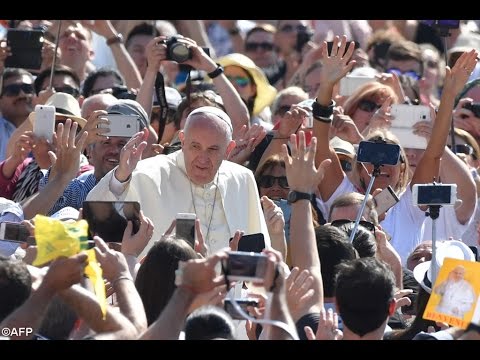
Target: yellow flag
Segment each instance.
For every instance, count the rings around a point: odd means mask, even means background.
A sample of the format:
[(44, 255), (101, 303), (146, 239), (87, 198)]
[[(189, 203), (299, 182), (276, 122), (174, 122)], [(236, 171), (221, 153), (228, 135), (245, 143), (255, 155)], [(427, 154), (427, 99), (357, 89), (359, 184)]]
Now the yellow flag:
[(85, 269), (85, 273), (92, 283), (93, 284), (95, 293), (101, 307), (102, 314), (104, 320), (106, 318), (106, 314), (107, 302), (105, 289), (105, 285), (102, 277), (103, 273), (101, 268), (96, 260), (96, 257), (94, 249), (90, 249), (86, 251), (88, 258), (88, 264)]
[(33, 263), (34, 266), (42, 265), (55, 259), (61, 256), (69, 257), (78, 253), (82, 250), (86, 248), (88, 241), (88, 224), (84, 219), (73, 223), (67, 223), (41, 215), (36, 215), (34, 219), (35, 221), (35, 236), (37, 247), (37, 256)]

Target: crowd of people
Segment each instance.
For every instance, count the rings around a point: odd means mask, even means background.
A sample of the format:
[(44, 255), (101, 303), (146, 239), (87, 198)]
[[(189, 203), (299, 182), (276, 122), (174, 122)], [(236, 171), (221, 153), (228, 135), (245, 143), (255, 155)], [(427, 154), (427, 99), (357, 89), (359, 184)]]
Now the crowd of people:
[[(433, 282), (444, 259), (435, 259), (436, 248), (450, 244), (446, 256), (471, 261), (479, 243), (480, 149), (480, 20), (463, 20), (450, 27), (444, 43), (438, 25), (415, 20), (10, 20), (0, 22), (0, 329), (32, 328), (32, 332), (3, 332), (5, 339), (49, 339), (314, 340), (479, 339), (479, 325), (472, 321), (467, 330), (423, 319), (423, 312), (432, 293), (443, 296), (437, 311), (452, 317), (472, 319), (479, 291), (464, 279), (465, 269), (458, 265), (442, 285)], [(44, 215), (71, 236), (86, 219), (90, 228), (87, 239), (79, 238), (78, 252), (62, 257), (61, 246), (70, 247), (67, 238), (48, 245), (35, 239), (35, 222)], [(28, 56), (38, 56), (38, 68), (21, 67), (12, 33), (42, 32), (42, 44)], [(457, 196), (441, 204), (438, 218), (432, 215), (431, 203), (418, 200), (417, 185), (454, 184)], [(90, 278), (90, 265), (98, 264), (104, 281), (100, 286)], [(112, 211), (93, 214), (90, 208), (94, 202), (107, 202)], [(39, 254), (59, 250), (55, 259), (39, 265)], [(51, 136), (45, 118), (44, 109), (53, 108)], [(179, 219), (193, 218), (186, 236)], [(385, 160), (386, 149), (397, 151), (393, 163)], [(366, 143), (374, 151), (359, 157)], [(125, 202), (136, 204), (136, 211), (126, 211)], [(461, 288), (468, 296), (458, 296)]]

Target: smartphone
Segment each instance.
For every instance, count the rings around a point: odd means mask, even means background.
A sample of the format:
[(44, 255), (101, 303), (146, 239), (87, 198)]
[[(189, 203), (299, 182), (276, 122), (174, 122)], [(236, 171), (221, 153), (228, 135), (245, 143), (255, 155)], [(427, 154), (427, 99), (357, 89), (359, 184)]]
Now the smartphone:
[(135, 115), (109, 114), (105, 116), (109, 120), (109, 124), (99, 124), (98, 127), (101, 128), (109, 128), (108, 132), (103, 134), (104, 136), (115, 137), (131, 137), (140, 131), (140, 118)]
[[(333, 46), (333, 41), (329, 41), (328, 43), (327, 41), (327, 50), (329, 55), (331, 55), (331, 53)], [(358, 49), (360, 46), (359, 42), (355, 41), (354, 42), (354, 49)], [(347, 41), (347, 45), (345, 49), (345, 51), (343, 55), (344, 56), (348, 49), (348, 44), (352, 41)], [(340, 47), (340, 42), (338, 42), (338, 47)]]
[(347, 75), (340, 80), (339, 95), (344, 96), (351, 96), (355, 91), (366, 83), (374, 82), (377, 80), (373, 77), (365, 76), (357, 76)]
[(385, 213), (386, 212), (397, 203), (399, 202), (399, 198), (391, 187), (390, 184), (388, 187), (384, 189), (378, 194), (374, 197), (373, 198), (376, 208), (377, 214), (380, 215)]
[(24, 224), (20, 223), (6, 222), (2, 222), (0, 225), (0, 239), (8, 241), (23, 243), (27, 242), (27, 238), (30, 238), (30, 233)]
[(184, 240), (191, 245), (193, 249), (195, 245), (195, 227), (196, 213), (177, 213), (176, 218), (176, 237)]
[[(240, 320), (245, 320), (245, 319), (235, 308), (230, 298), (225, 298), (224, 301), (224, 308), (227, 313), (233, 318), (231, 319)], [(247, 308), (250, 306), (254, 307), (258, 307), (259, 303), (257, 299), (253, 298), (238, 298), (240, 299), (235, 299), (235, 302), (239, 305), (242, 310), (248, 314), (248, 312)]]
[(412, 197), (414, 205), (436, 205), (451, 206), (455, 205), (457, 198), (457, 184), (414, 184), (412, 188)]
[(38, 70), (41, 68), (42, 60), (42, 51), (44, 40), (44, 32), (41, 30), (32, 30), (8, 29), (7, 36), (7, 44), (11, 49), (11, 55), (5, 59), (5, 67), (22, 68), (28, 70)]
[(427, 145), (427, 140), (425, 137), (418, 135), (413, 132), (413, 126), (420, 121), (431, 121), (431, 115), (429, 107), (422, 105), (394, 104), (391, 107), (391, 114), (393, 115), (393, 119), (391, 122), (391, 126), (389, 130), (396, 136), (404, 148), (419, 149), (426, 149)]
[(83, 217), (88, 222), (89, 228), (89, 233), (92, 238), (96, 235), (100, 237), (106, 242), (122, 242), (125, 229), (128, 221), (132, 221), (133, 228), (132, 235), (138, 232), (141, 223), (140, 216), (140, 203), (133, 201), (83, 201)]
[(251, 234), (242, 236), (239, 241), (238, 246), (238, 251), (246, 252), (250, 252), (261, 253), (265, 247), (265, 243), (264, 236), (262, 233), (254, 233), (256, 234)]
[(35, 105), (35, 118), (33, 126), (33, 131), (36, 136), (45, 138), (50, 141), (54, 140), (53, 139), (53, 135), (55, 130), (55, 106), (47, 105)]
[(225, 272), (228, 279), (232, 281), (240, 281), (263, 282), (263, 277), (264, 279), (267, 263), (267, 256), (261, 253), (247, 252), (242, 252), (239, 251), (235, 252), (228, 252), (228, 257), (226, 260)]
[(357, 162), (363, 162), (370, 163), (377, 166), (384, 165), (395, 165), (398, 163), (400, 155), (400, 146), (396, 144), (391, 144), (378, 142), (364, 141), (360, 141), (357, 152)]

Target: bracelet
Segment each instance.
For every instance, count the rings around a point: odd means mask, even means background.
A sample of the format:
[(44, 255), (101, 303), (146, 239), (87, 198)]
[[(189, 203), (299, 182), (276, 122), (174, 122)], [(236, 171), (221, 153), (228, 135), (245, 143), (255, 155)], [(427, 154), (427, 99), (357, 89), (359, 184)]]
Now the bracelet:
[(213, 71), (207, 74), (210, 79), (213, 79), (217, 77), (223, 73), (224, 73), (224, 69), (221, 65), (217, 63), (217, 68)]
[(313, 117), (317, 119), (318, 118), (329, 119), (333, 114), (333, 110), (335, 106), (336, 105), (334, 101), (332, 100), (328, 106), (324, 106), (318, 103), (316, 98), (312, 105), (312, 113)]
[(121, 33), (117, 33), (116, 35), (108, 39), (107, 39), (106, 43), (109, 47), (110, 46), (117, 43), (122, 43), (124, 42), (123, 35)]
[(131, 280), (133, 283), (133, 279), (131, 277), (127, 276), (121, 276), (119, 277), (113, 281), (111, 283), (112, 287), (114, 287), (116, 283), (122, 280)]

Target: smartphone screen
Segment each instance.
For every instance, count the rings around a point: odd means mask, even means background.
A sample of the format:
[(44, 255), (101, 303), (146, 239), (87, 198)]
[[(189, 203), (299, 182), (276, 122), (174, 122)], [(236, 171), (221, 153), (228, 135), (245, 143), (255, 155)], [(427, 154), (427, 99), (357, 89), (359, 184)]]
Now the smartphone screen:
[(176, 237), (184, 240), (191, 245), (193, 249), (195, 245), (195, 223), (196, 215), (193, 213), (179, 213), (176, 217)]
[(371, 163), (375, 165), (395, 165), (398, 163), (400, 155), (400, 147), (396, 144), (380, 143), (368, 141), (361, 141), (358, 148), (357, 155), (357, 161), (362, 162)]
[(124, 232), (128, 221), (132, 221), (133, 226), (132, 235), (139, 231), (140, 223), (140, 206), (139, 202), (107, 201), (83, 201), (83, 216), (88, 223), (90, 236), (98, 235), (106, 242), (122, 242)]
[(31, 235), (24, 224), (18, 223), (6, 222), (2, 222), (4, 223), (0, 223), (0, 239), (9, 241), (20, 242), (27, 242), (27, 238)]
[(245, 235), (240, 238), (238, 245), (238, 251), (248, 252), (252, 252), (261, 253), (265, 247), (265, 243), (264, 236), (262, 233), (254, 233), (256, 234)]
[(226, 261), (226, 275), (231, 280), (239, 280), (257, 282), (262, 282), (265, 274), (267, 262), (267, 258), (266, 255), (262, 254), (242, 252), (228, 252), (229, 255)]

